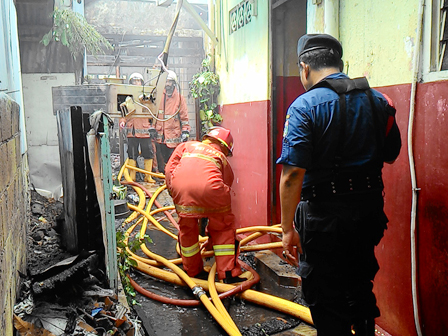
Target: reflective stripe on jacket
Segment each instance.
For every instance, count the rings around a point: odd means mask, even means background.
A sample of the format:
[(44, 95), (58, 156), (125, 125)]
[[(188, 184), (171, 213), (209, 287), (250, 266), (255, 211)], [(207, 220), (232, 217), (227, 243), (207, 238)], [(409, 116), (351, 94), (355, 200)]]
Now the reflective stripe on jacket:
[(126, 136), (129, 137), (144, 138), (148, 138), (150, 137), (149, 128), (153, 128), (150, 121), (149, 122), (149, 118), (132, 118), (128, 119), (124, 118), (120, 118), (120, 122), (124, 121), (126, 124), (125, 129), (126, 127)]
[(191, 141), (180, 144), (173, 153), (165, 168), (166, 178), (166, 183), (175, 204), (177, 212), (181, 216), (194, 217), (204, 217), (215, 214), (224, 214), (231, 213), (231, 199), (230, 192), (234, 177), (233, 172), (224, 154), (219, 150), (219, 146), (214, 144), (206, 144), (195, 141)]

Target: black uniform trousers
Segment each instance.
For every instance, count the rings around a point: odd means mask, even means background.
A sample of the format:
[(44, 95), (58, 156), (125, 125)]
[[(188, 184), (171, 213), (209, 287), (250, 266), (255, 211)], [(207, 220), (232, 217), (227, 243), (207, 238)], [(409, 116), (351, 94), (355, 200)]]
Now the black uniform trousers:
[(375, 296), (372, 291), (374, 278), (379, 268), (374, 252), (374, 247), (379, 243), (387, 226), (388, 220), (383, 210), (383, 201), (382, 190), (372, 193), (333, 197), (323, 200), (303, 201), (298, 204), (295, 218), (296, 228), (300, 235), (303, 253), (300, 257), (300, 263), (298, 273), (302, 278), (302, 295), (309, 306), (315, 326), (319, 336), (353, 336), (351, 330), (353, 325), (359, 329), (367, 322), (369, 331), (359, 331), (357, 335), (374, 335), (374, 318), (380, 315)]
[(157, 143), (156, 146), (157, 149), (156, 152), (158, 164), (158, 169), (161, 173), (165, 174), (165, 167), (168, 161), (175, 149), (176, 148), (171, 148), (166, 145), (167, 144), (161, 143)]
[(127, 149), (128, 156), (130, 159), (137, 160), (138, 156), (140, 155), (145, 159), (152, 159), (154, 158), (154, 154), (151, 141), (151, 138), (146, 138), (128, 137), (127, 139), (128, 151)]

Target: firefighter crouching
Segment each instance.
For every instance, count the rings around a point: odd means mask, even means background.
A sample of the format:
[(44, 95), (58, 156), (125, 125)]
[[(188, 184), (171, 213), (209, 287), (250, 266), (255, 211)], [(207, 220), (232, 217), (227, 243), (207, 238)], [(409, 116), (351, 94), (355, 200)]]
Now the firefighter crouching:
[(188, 140), (190, 129), (187, 105), (184, 97), (182, 96), (177, 88), (178, 81), (177, 76), (173, 71), (168, 70), (168, 74), (164, 93), (160, 105), (157, 119), (155, 122), (155, 128), (157, 132), (157, 162), (159, 172), (164, 173), (165, 166), (177, 145)]
[(231, 209), (231, 187), (234, 177), (232, 169), (226, 157), (232, 155), (233, 139), (229, 130), (221, 127), (214, 127), (204, 137), (202, 142), (190, 141), (180, 144), (173, 153), (166, 166), (166, 183), (174, 202), (179, 218), (179, 239), (184, 269), (190, 277), (194, 277), (203, 272), (203, 265), (198, 238), (199, 234), (199, 221), (203, 218), (208, 218), (209, 222), (207, 228), (209, 239), (209, 245), (213, 246), (219, 279), (229, 283), (237, 282), (243, 280), (238, 277), (242, 272), (237, 260), (239, 252), (235, 228), (235, 218)]
[[(131, 119), (121, 118), (119, 125), (121, 129), (125, 129), (127, 141), (128, 164), (135, 167), (137, 166), (137, 158), (141, 155), (144, 159), (144, 170), (151, 172), (152, 170), (154, 154), (153, 146), (151, 140), (151, 132), (154, 128), (152, 124), (152, 118), (129, 118)], [(134, 85), (143, 85), (144, 80), (142, 75), (138, 73), (133, 73), (130, 77), (129, 84)], [(155, 183), (155, 180), (149, 174), (145, 174), (144, 181), (148, 183)], [(130, 168), (130, 176), (134, 182), (135, 181), (136, 171)]]

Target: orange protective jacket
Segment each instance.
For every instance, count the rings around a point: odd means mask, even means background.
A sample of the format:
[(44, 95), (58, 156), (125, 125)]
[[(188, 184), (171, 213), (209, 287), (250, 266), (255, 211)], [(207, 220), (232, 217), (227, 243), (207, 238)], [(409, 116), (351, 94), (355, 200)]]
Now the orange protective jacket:
[(164, 120), (174, 115), (176, 115), (165, 122), (155, 120), (155, 128), (157, 132), (157, 142), (161, 143), (165, 143), (168, 148), (175, 148), (181, 141), (181, 137), (182, 131), (190, 131), (187, 105), (185, 99), (176, 88), (171, 97), (167, 96), (165, 90), (163, 94), (158, 113), (158, 118)]
[(120, 118), (120, 122), (124, 121), (126, 124), (125, 129), (126, 127), (126, 135), (129, 139), (129, 137), (144, 138), (149, 138), (150, 134), (149, 129), (153, 127), (150, 118), (132, 118), (128, 119), (124, 118)]
[(231, 214), (231, 197), (230, 192), (234, 177), (233, 171), (226, 157), (220, 150), (218, 145), (212, 144), (206, 144), (196, 141), (189, 141), (179, 145), (173, 153), (165, 168), (166, 176), (166, 183), (175, 204), (177, 213), (182, 217), (190, 217), (197, 218), (218, 215)]

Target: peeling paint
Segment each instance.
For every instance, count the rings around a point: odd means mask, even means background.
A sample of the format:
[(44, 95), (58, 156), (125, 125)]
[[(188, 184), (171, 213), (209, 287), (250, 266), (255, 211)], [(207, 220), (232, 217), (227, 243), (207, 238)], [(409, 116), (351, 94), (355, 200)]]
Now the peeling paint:
[(404, 38), (404, 40), (405, 50), (408, 55), (409, 58), (412, 58), (413, 56), (414, 45), (415, 45), (414, 41), (414, 37), (408, 36)]
[(447, 108), (447, 99), (442, 98), (437, 101), (437, 118), (439, 122), (443, 122), (445, 119), (445, 115)]
[[(343, 61), (350, 63), (349, 76), (358, 77), (367, 74), (371, 86), (381, 86), (408, 83), (412, 81), (412, 61), (415, 44), (415, 38), (418, 12), (417, 8), (418, 2), (378, 0), (374, 2), (364, 1), (345, 0), (340, 2), (340, 38), (344, 51)], [(400, 15), (395, 15), (399, 11)]]

